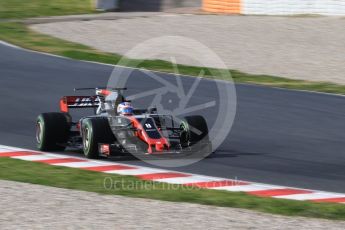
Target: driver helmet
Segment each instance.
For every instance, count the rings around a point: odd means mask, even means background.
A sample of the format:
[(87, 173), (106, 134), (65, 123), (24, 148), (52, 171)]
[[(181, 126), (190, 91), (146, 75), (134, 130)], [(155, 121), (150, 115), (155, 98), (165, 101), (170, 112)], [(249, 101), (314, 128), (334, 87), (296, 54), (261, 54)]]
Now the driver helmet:
[(130, 102), (123, 102), (119, 104), (117, 108), (117, 113), (120, 115), (132, 115), (133, 113), (133, 108)]

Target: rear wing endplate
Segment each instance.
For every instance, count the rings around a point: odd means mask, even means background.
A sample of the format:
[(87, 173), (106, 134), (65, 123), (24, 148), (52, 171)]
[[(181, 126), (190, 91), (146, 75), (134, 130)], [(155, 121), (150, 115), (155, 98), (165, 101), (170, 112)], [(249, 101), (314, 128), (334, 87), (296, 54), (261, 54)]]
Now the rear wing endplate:
[(60, 108), (61, 112), (63, 112), (68, 113), (70, 108), (97, 108), (99, 105), (99, 99), (95, 96), (65, 96), (60, 99)]

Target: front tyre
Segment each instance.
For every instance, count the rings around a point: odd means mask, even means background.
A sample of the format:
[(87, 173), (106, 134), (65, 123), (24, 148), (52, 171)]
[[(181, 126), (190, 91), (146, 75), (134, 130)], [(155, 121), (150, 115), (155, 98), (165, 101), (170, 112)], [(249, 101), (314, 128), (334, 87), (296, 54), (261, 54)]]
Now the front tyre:
[(206, 157), (210, 155), (212, 151), (212, 146), (211, 142), (209, 138), (209, 132), (207, 124), (205, 119), (201, 116), (188, 116), (186, 117), (185, 117), (180, 126), (181, 130), (180, 139), (182, 147), (191, 147), (196, 154), (200, 155), (200, 154)]
[(82, 122), (82, 131), (83, 147), (84, 155), (88, 158), (92, 159), (96, 159), (99, 158), (99, 150), (98, 148), (100, 143), (106, 144), (110, 144), (114, 142), (114, 136), (111, 130), (107, 119), (105, 118), (89, 118), (91, 119), (87, 119)]
[(67, 119), (66, 115), (62, 113), (57, 113), (44, 113), (39, 115), (36, 122), (36, 136), (37, 148), (42, 151), (63, 151), (66, 147), (69, 135), (70, 126)]

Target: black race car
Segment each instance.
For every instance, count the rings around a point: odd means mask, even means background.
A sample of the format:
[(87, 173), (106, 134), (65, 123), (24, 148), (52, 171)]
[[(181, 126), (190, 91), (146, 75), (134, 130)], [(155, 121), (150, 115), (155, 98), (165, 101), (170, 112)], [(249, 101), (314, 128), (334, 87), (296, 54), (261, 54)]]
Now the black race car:
[[(89, 96), (65, 96), (60, 99), (60, 108), (61, 112), (45, 113), (39, 115), (37, 119), (36, 128), (36, 137), (38, 150), (47, 151), (63, 151), (67, 147), (82, 149), (87, 158), (94, 158), (114, 156), (143, 154), (154, 156), (170, 156), (181, 155), (208, 156), (212, 151), (212, 146), (208, 134), (208, 127), (205, 119), (201, 116), (189, 116), (179, 119), (170, 115), (158, 114), (156, 108), (142, 109), (134, 109), (132, 115), (126, 116), (117, 114), (117, 106), (121, 103), (126, 101), (123, 92), (127, 88), (115, 88), (109, 89), (105, 88), (83, 88), (74, 90), (89, 90), (94, 89), (97, 95)], [(95, 114), (83, 117), (74, 122), (69, 112), (71, 108), (93, 108)]]

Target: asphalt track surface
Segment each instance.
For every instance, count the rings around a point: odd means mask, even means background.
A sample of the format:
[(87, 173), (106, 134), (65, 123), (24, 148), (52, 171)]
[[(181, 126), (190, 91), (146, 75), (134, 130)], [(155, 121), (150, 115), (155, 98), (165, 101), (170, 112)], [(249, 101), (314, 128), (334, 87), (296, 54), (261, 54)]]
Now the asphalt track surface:
[[(267, 87), (238, 84), (236, 88), (237, 94), (237, 114), (232, 130), (225, 140), (212, 157), (188, 166), (170, 169), (180, 171), (272, 184), (345, 193), (345, 97), (288, 90), (276, 89)], [(34, 137), (36, 116), (43, 112), (58, 111), (58, 101), (61, 96), (73, 94), (73, 87), (85, 87), (105, 85), (113, 69), (109, 66), (65, 59), (31, 52), (0, 45), (0, 109), (0, 144), (35, 149), (35, 142)], [(133, 70), (132, 74), (127, 86), (135, 92), (145, 91), (152, 87), (151, 83), (142, 78), (143, 74), (138, 70)], [(209, 90), (201, 89), (196, 94), (196, 100), (206, 100), (213, 92)], [(121, 162), (140, 165), (147, 165), (140, 161), (131, 160)], [(186, 77), (182, 80), (187, 86), (193, 82), (193, 78)], [(159, 74), (163, 78), (170, 81), (174, 79), (171, 75)], [(209, 82), (202, 80), (201, 85), (207, 86)], [(211, 109), (205, 112), (212, 118)]]

